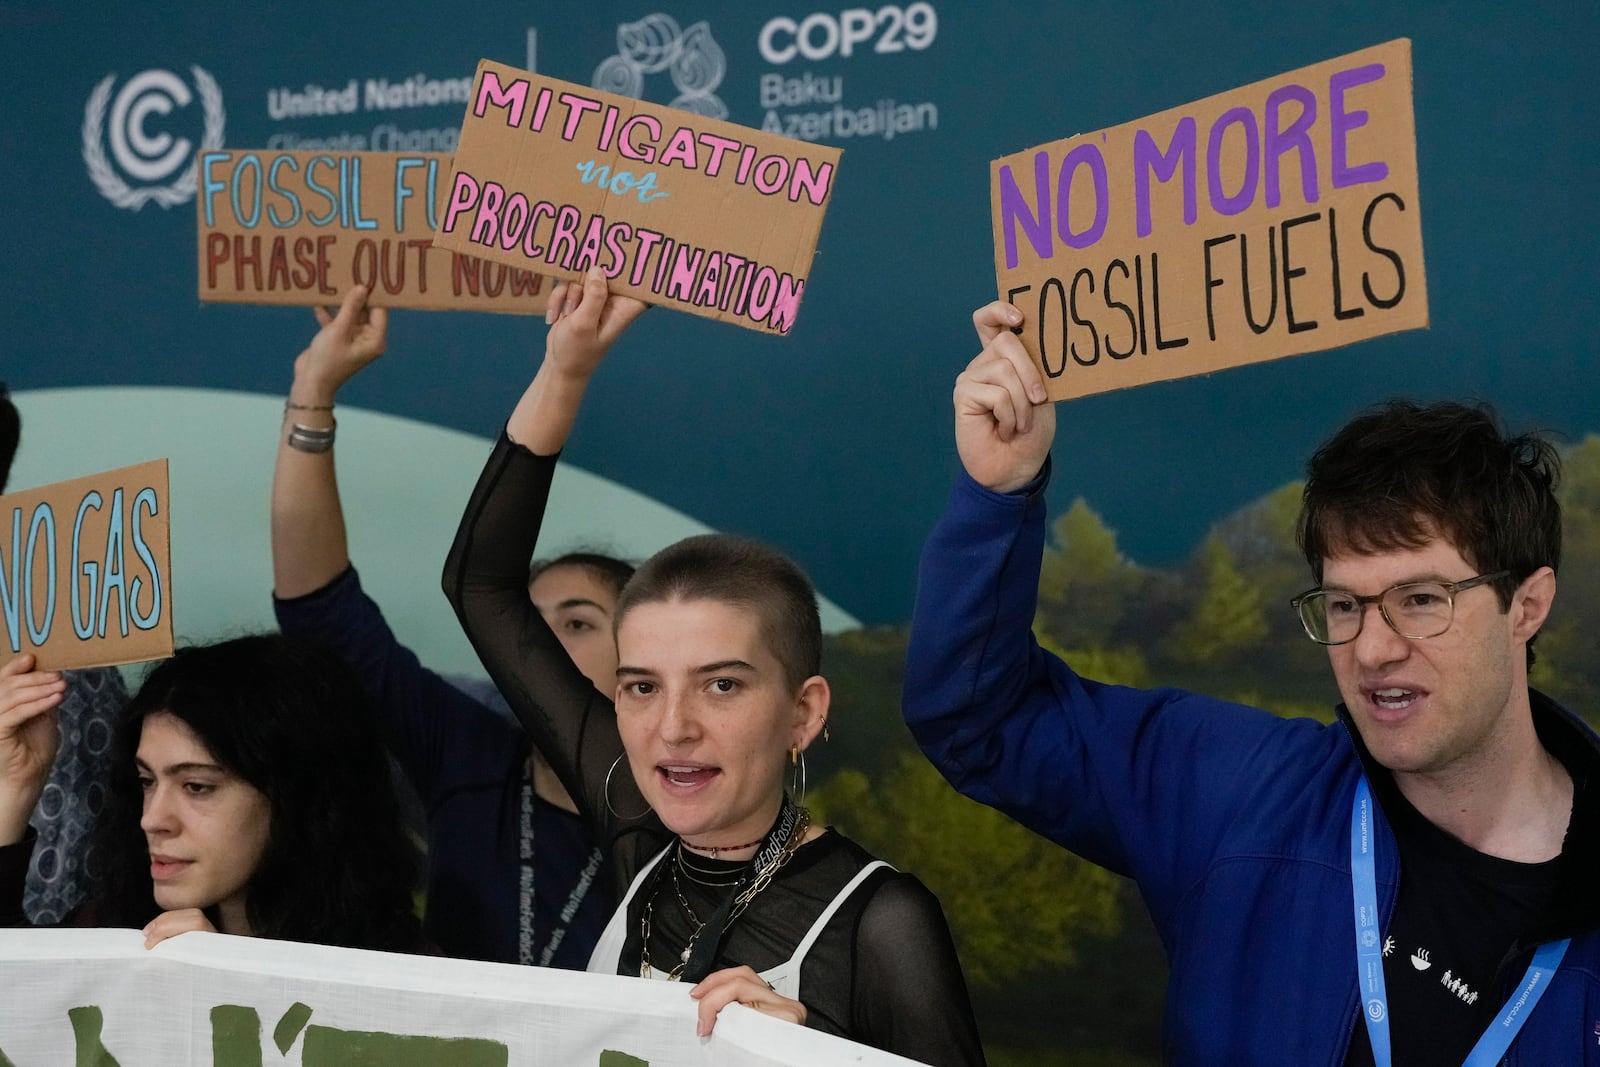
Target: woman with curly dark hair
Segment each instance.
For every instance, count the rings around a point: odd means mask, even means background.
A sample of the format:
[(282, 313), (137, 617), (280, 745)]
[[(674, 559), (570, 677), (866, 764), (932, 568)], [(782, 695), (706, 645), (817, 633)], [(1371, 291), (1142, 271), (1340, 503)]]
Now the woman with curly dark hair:
[[(116, 759), (97, 833), (101, 869), (90, 872), (91, 898), (69, 922), (74, 925), (143, 927), (148, 944), (193, 929), (358, 948), (413, 952), (424, 947), (411, 899), (419, 857), (406, 836), (391, 786), (390, 771), (358, 684), (341, 662), (312, 644), (273, 633), (183, 649), (156, 667), (126, 708), (113, 741)], [(22, 878), (34, 842), (26, 821), (55, 755), (57, 738), (53, 712), (63, 687), (59, 672), (33, 670), (33, 656), (22, 654), (0, 668), (0, 923), (19, 926)]]

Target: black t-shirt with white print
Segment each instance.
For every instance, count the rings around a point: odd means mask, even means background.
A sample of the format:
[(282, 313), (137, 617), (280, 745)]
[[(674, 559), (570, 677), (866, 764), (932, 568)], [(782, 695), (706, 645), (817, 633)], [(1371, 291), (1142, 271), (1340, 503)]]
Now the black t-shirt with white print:
[[(1532, 925), (1555, 884), (1560, 858), (1529, 864), (1501, 859), (1475, 851), (1423, 818), (1391, 782), (1375, 783), (1402, 854), (1400, 890), (1384, 942), (1384, 973), (1389, 1009), (1392, 1062), (1397, 1067), (1458, 1067), (1496, 1017), (1512, 985), (1521, 978), (1526, 959), (1507, 960), (1514, 944)], [(1374, 1061), (1365, 1021), (1358, 1020), (1344, 1067), (1372, 1067)]]

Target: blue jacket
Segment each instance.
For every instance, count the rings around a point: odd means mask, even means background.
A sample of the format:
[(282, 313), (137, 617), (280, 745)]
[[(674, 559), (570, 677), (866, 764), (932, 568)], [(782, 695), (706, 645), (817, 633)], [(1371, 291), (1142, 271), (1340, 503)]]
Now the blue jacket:
[[(1084, 680), (1031, 636), (1046, 524), (1042, 487), (1015, 496), (991, 492), (962, 475), (924, 551), (906, 665), (904, 714), (922, 749), (956, 788), (1073, 851), (1136, 881), (1165, 945), (1170, 965), (1164, 1040), (1166, 1060), (1179, 1064), (1341, 1066), (1359, 1018), (1349, 852), (1352, 801), (1366, 756), (1345, 716), (1331, 725), (1282, 717), (1176, 689), (1138, 690)], [(1600, 901), (1595, 878), (1600, 851), (1600, 741), (1588, 727), (1544, 697), (1533, 694), (1541, 736), (1560, 735), (1566, 752), (1578, 752), (1573, 818), (1564, 850), (1564, 879), (1540, 925), (1541, 940), (1574, 936), (1565, 960), (1504, 1062), (1520, 1067), (1600, 1065)], [(1399, 888), (1399, 860), (1390, 825), (1377, 811), (1377, 888), (1386, 924)], [(1531, 945), (1503, 970), (1510, 990), (1531, 957)]]

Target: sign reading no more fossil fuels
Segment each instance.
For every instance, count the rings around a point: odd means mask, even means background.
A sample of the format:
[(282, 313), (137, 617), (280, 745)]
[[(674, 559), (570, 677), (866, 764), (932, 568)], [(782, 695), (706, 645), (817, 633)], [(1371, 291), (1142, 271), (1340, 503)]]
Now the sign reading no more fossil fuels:
[(1050, 399), (1060, 400), (1320, 350), (1429, 324), (1418, 203), (1410, 41), (1396, 40), (1113, 128), (1060, 140), (996, 160), (991, 164), (991, 204), (998, 291), (1024, 314), (1021, 341), (1044, 372)]

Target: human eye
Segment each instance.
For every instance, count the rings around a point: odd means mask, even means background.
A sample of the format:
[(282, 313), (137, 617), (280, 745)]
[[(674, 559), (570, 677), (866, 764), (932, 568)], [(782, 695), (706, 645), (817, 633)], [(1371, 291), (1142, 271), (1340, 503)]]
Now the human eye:
[(1401, 610), (1423, 612), (1436, 610), (1448, 600), (1447, 592), (1440, 586), (1432, 584), (1419, 584), (1398, 587), (1396, 591), (1399, 601)]
[(199, 796), (207, 796), (216, 792), (217, 786), (213, 783), (205, 781), (188, 781), (183, 784), (184, 791), (190, 795)]
[(637, 680), (625, 684), (622, 688), (625, 694), (636, 697), (644, 697), (656, 692), (656, 687), (654, 683), (646, 680)]
[(735, 692), (739, 689), (741, 684), (738, 679), (727, 677), (716, 677), (709, 682), (709, 686), (712, 691), (719, 694), (730, 694)]
[(137, 780), (139, 787), (142, 792), (147, 792), (154, 788), (155, 782), (153, 776), (143, 773), (137, 774)]
[(564, 630), (575, 633), (581, 633), (595, 630), (596, 628), (592, 623), (587, 620), (579, 618), (569, 618), (563, 622), (562, 627)]
[(1334, 592), (1325, 592), (1321, 594), (1325, 613), (1330, 617), (1337, 617), (1353, 615), (1359, 612), (1359, 605), (1355, 597), (1349, 594)]

